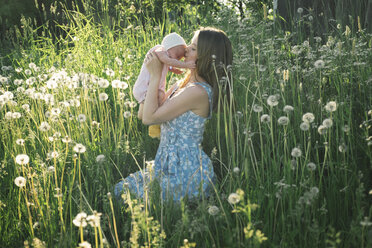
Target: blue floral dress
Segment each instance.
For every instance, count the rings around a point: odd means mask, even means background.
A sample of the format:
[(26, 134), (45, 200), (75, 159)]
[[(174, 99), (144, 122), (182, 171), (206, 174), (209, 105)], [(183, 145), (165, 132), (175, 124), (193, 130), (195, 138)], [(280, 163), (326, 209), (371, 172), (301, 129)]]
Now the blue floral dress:
[(200, 83), (194, 83), (200, 85), (208, 92), (210, 111), (208, 118), (201, 117), (190, 110), (172, 120), (161, 124), (161, 133), (160, 142), (154, 162), (153, 166), (131, 174), (127, 177), (115, 185), (115, 196), (120, 197), (121, 193), (127, 189), (131, 192), (142, 198), (144, 197), (144, 189), (147, 190), (150, 182), (156, 178), (161, 188), (163, 199), (171, 199), (178, 201), (187, 195), (190, 198), (197, 198), (203, 195), (208, 196), (213, 188), (211, 187), (215, 181), (215, 176), (210, 158), (202, 151), (201, 144), (203, 138), (204, 128), (206, 120), (210, 118), (212, 113), (212, 90), (211, 86), (204, 82)]

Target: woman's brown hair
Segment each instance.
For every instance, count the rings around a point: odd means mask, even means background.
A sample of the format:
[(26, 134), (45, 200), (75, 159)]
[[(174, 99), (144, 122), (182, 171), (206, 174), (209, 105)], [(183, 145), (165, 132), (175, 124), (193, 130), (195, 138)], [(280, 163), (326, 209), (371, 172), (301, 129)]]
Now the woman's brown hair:
[[(232, 63), (232, 49), (230, 40), (222, 30), (210, 27), (205, 27), (195, 32), (198, 34), (197, 47), (197, 52), (196, 71), (199, 76), (205, 79), (207, 83), (211, 85), (213, 89), (213, 108), (215, 111), (218, 105), (218, 100), (221, 99), (220, 93), (224, 92), (229, 102), (230, 96), (231, 82), (232, 82), (230, 70)], [(190, 78), (190, 74), (188, 73), (180, 86), (182, 88), (187, 84)]]
[(230, 40), (222, 30), (210, 27), (198, 29), (197, 54), (196, 71), (199, 76), (205, 79), (207, 83), (211, 85), (213, 89), (213, 110), (217, 108), (219, 99), (221, 99), (220, 93), (222, 93), (226, 96), (228, 101), (230, 98), (230, 92), (232, 80), (230, 69), (232, 65), (232, 48)]

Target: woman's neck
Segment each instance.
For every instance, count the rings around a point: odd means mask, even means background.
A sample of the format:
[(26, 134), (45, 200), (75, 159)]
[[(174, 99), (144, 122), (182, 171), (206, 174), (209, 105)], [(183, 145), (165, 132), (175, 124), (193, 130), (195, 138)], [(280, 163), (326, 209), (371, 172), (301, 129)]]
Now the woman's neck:
[(196, 73), (196, 70), (191, 70), (190, 75), (189, 83), (190, 82), (192, 83), (197, 82), (205, 82), (205, 80)]

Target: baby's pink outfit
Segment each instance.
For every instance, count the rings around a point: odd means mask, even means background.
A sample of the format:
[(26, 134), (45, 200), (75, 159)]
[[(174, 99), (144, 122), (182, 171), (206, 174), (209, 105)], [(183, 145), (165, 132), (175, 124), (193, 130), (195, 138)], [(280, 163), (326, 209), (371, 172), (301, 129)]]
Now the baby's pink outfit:
[[(145, 99), (150, 79), (150, 74), (144, 63), (143, 62), (140, 73), (137, 79), (133, 88), (133, 94), (136, 100), (140, 103), (142, 103)], [(168, 65), (164, 64), (161, 75), (159, 86), (159, 90), (165, 93), (166, 76), (168, 72)], [(157, 45), (150, 49), (146, 55), (152, 52), (157, 49), (161, 48), (165, 50), (163, 46), (161, 45)]]

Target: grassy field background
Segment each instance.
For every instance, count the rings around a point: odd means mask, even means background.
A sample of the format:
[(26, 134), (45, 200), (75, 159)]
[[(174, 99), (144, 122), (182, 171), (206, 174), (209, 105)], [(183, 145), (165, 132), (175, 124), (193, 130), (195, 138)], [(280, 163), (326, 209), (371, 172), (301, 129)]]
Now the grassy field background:
[[(226, 6), (208, 18), (197, 18), (197, 6), (190, 5), (181, 22), (170, 18), (162, 22), (149, 18), (144, 22), (114, 21), (107, 12), (97, 17), (87, 11), (63, 10), (67, 22), (55, 26), (60, 32), (59, 36), (52, 35), (48, 26), (35, 27), (30, 19), (23, 19), (22, 30), (16, 30), (1, 49), (0, 93), (0, 247), (9, 247), (147, 247), (372, 247), (371, 127), (372, 117), (372, 36), (360, 25), (355, 28), (335, 23), (334, 28), (321, 35), (313, 35), (311, 14), (300, 15), (291, 31), (282, 30), (267, 7), (247, 11), (245, 18)], [(234, 53), (234, 64), (226, 70), (234, 76), (231, 85), (233, 108), (216, 113), (206, 126), (203, 147), (212, 159), (218, 178), (214, 194), (208, 199), (186, 200), (178, 204), (160, 201), (156, 185), (150, 188), (146, 200), (138, 200), (129, 195), (122, 196), (126, 203), (122, 204), (112, 197), (114, 184), (131, 173), (149, 165), (154, 158), (159, 141), (148, 136), (146, 127), (135, 117), (138, 107), (132, 95), (132, 88), (148, 48), (160, 43), (165, 34), (176, 31), (189, 43), (194, 31), (203, 26), (212, 26), (225, 30), (232, 42)], [(169, 75), (169, 86), (182, 76)]]

